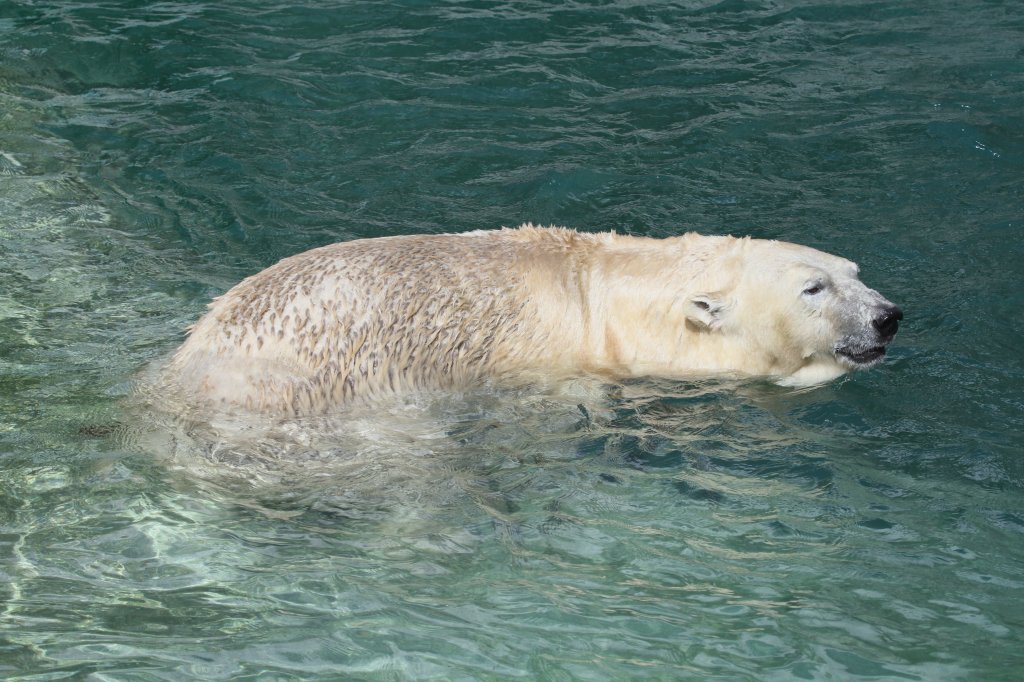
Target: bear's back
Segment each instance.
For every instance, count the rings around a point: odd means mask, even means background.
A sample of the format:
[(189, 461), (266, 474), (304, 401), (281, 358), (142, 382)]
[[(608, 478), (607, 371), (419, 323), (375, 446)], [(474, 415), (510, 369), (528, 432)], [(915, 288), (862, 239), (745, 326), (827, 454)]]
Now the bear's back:
[(325, 407), (419, 388), (458, 385), (496, 374), (495, 367), (510, 373), (527, 362), (535, 348), (543, 346), (543, 325), (538, 324), (524, 272), (536, 272), (537, 261), (551, 260), (550, 269), (556, 270), (572, 234), (537, 229), (428, 236), (409, 236), (347, 242), (315, 249), (286, 259), (245, 280), (214, 301), (174, 357), (170, 367), (183, 388), (193, 399), (262, 411), (301, 413), (321, 411)]

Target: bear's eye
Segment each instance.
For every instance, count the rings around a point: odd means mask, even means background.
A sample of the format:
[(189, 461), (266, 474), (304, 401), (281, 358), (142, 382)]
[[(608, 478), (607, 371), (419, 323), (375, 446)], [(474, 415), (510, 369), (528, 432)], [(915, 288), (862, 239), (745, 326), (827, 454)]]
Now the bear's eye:
[(823, 283), (817, 282), (810, 285), (804, 289), (802, 293), (809, 296), (813, 296), (818, 294), (822, 292), (825, 287)]

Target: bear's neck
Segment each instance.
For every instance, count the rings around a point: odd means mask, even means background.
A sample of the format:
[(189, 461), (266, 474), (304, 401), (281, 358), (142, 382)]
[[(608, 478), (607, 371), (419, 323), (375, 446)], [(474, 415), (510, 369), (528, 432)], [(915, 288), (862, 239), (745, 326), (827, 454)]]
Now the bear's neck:
[(727, 348), (731, 340), (716, 338), (688, 323), (686, 317), (687, 303), (700, 287), (708, 264), (719, 261), (715, 256), (735, 241), (729, 237), (712, 237), (688, 234), (677, 238), (661, 239), (618, 237), (594, 252), (589, 267), (584, 328), (587, 333), (581, 345), (583, 369), (620, 378), (691, 376), (696, 373), (736, 367), (737, 349)]
[(664, 273), (673, 271), (679, 245), (673, 240), (660, 240), (622, 236), (616, 236), (591, 252), (587, 269), (582, 269), (583, 335), (580, 345), (580, 365), (585, 371), (618, 378), (638, 377), (653, 374), (669, 360), (670, 351), (676, 344), (673, 340), (682, 332), (673, 321), (672, 296), (665, 291)]

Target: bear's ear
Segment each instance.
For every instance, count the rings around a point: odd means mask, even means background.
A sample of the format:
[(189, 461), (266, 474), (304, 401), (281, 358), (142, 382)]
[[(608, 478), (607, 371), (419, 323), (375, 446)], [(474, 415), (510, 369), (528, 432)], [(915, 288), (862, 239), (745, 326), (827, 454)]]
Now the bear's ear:
[(699, 329), (707, 331), (712, 331), (720, 327), (725, 310), (725, 305), (720, 299), (707, 295), (695, 295), (688, 301), (687, 314), (687, 320)]

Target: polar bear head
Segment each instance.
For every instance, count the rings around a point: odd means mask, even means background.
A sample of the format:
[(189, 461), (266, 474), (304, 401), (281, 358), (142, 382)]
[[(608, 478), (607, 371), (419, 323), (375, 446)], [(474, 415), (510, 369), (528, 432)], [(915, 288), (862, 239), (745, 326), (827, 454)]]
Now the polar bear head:
[(903, 315), (901, 309), (858, 279), (859, 267), (849, 260), (800, 245), (767, 240), (722, 238), (725, 242), (718, 245), (713, 275), (703, 279), (696, 292), (688, 296), (687, 324), (705, 343), (697, 345), (717, 349), (745, 372), (779, 377), (783, 385), (808, 385), (830, 380), (852, 369), (869, 367), (881, 361)]

